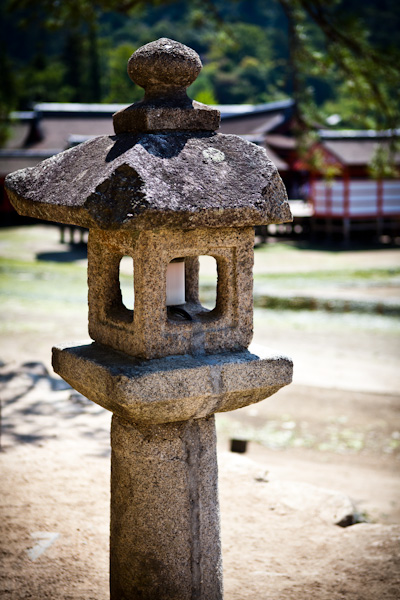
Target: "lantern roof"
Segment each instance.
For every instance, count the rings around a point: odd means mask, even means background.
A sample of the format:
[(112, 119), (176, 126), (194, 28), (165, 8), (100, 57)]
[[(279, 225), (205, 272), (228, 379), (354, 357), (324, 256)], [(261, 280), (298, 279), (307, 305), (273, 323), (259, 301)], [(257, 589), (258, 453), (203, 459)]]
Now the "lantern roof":
[(22, 214), (49, 220), (92, 228), (138, 230), (160, 228), (239, 227), (291, 221), (291, 215), (285, 189), (277, 170), (263, 149), (236, 136), (215, 133), (220, 121), (219, 111), (189, 99), (185, 91), (201, 70), (201, 60), (194, 51), (180, 43), (163, 38), (136, 50), (128, 64), (128, 72), (131, 78), (145, 89), (144, 99), (115, 114), (113, 118), (116, 135), (97, 137), (48, 159), (36, 166), (12, 173), (6, 179), (6, 189), (15, 208)]

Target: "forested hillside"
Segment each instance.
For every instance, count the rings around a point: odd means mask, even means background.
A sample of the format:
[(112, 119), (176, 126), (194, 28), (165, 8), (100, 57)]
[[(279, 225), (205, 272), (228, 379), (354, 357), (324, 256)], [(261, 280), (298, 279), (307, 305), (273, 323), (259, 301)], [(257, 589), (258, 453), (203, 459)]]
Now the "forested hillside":
[(126, 61), (135, 49), (148, 42), (163, 36), (176, 39), (194, 48), (202, 58), (204, 69), (189, 91), (192, 98), (209, 104), (250, 103), (268, 102), (291, 96), (298, 101), (300, 119), (316, 119), (320, 122), (333, 113), (340, 115), (340, 127), (399, 127), (400, 3), (396, 0), (204, 0), (173, 1), (103, 0), (92, 2), (83, 0), (2, 0), (0, 11), (0, 109), (3, 115), (12, 110), (27, 110), (37, 101), (70, 102), (113, 102), (130, 103), (142, 97), (142, 90), (131, 83), (126, 74)]

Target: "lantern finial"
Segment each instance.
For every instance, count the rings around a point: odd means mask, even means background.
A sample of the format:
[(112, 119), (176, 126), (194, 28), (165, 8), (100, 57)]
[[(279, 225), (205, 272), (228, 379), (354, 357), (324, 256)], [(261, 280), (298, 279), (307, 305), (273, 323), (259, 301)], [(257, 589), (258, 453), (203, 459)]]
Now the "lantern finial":
[(186, 89), (194, 82), (201, 70), (202, 64), (199, 55), (192, 49), (174, 40), (166, 38), (161, 38), (138, 49), (131, 57), (128, 62), (128, 73), (133, 82), (145, 89), (145, 94), (142, 100), (116, 113), (113, 118), (115, 134), (128, 133), (176, 131), (214, 131), (219, 128), (220, 118), (219, 110), (192, 100), (187, 96)]
[(202, 64), (199, 55), (192, 49), (176, 41), (166, 38), (161, 38), (138, 49), (131, 57), (128, 63), (128, 74), (132, 81), (145, 89), (145, 100), (176, 105), (186, 105), (192, 103), (186, 94), (186, 88), (194, 82), (201, 70)]

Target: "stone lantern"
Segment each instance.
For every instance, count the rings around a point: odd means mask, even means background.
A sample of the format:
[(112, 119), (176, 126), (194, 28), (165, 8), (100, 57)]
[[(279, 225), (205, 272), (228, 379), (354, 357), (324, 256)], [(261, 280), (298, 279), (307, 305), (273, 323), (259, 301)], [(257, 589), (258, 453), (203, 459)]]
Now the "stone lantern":
[[(88, 228), (89, 335), (94, 341), (86, 345), (53, 348), (53, 368), (78, 391), (114, 413), (112, 422), (110, 576), (111, 600), (217, 600), (223, 598), (214, 413), (236, 409), (264, 399), (292, 381), (292, 361), (273, 354), (262, 360), (247, 350), (252, 337), (252, 279), (254, 226), (292, 220), (285, 190), (276, 168), (266, 156), (265, 150), (232, 135), (218, 135), (219, 111), (190, 100), (185, 91), (201, 70), (201, 62), (194, 50), (164, 37), (137, 50), (128, 62), (129, 77), (145, 89), (144, 99), (114, 115), (115, 136), (98, 137), (53, 157), (36, 166), (7, 176), (6, 185), (11, 201), (21, 214)], [(216, 258), (218, 278), (215, 309), (207, 310), (199, 301), (199, 258), (202, 254)], [(119, 265), (125, 255), (133, 258), (134, 310), (124, 307), (119, 280)]]

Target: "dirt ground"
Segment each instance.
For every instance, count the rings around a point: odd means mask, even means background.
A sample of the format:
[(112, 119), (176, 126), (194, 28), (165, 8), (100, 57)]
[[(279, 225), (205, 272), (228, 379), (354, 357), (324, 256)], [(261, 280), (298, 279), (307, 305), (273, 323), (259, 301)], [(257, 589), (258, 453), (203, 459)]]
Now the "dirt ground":
[[(400, 337), (389, 321), (374, 321), (378, 315), (347, 325), (347, 316), (334, 315), (307, 321), (272, 319), (256, 310), (254, 352), (267, 345), (293, 357), (295, 366), (294, 383), (263, 402), (232, 413), (217, 415), (218, 447), (225, 600), (400, 600), (400, 417), (399, 376)], [(47, 314), (44, 306), (40, 321), (40, 336), (34, 328), (15, 328), (0, 339), (2, 420), (1, 485), (0, 597), (6, 600), (104, 600), (108, 599), (109, 449), (110, 414), (74, 392), (50, 370), (49, 360), (51, 344), (85, 337), (86, 314)], [(375, 253), (376, 264), (399, 264), (400, 250)], [(251, 440), (244, 455), (228, 452), (232, 436)], [(15, 305), (15, 314), (22, 323), (32, 317), (27, 308)], [(341, 516), (351, 514), (357, 523), (345, 528), (335, 524)], [(46, 326), (54, 317), (58, 328)]]

